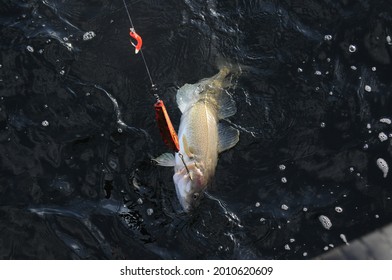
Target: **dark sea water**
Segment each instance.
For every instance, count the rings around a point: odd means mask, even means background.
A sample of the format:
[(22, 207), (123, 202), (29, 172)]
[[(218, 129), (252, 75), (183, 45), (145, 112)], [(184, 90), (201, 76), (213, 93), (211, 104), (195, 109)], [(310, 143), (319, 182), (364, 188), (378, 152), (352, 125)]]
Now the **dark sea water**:
[[(136, 55), (129, 41), (129, 20), (121, 0), (11, 0), (0, 0), (0, 259), (311, 259), (332, 248), (348, 242), (392, 221), (392, 172), (385, 179), (376, 162), (380, 157), (392, 166), (392, 125), (379, 120), (383, 118), (392, 119), (392, 2), (363, 0), (294, 0), (290, 1), (242, 0), (157, 0), (127, 1), (134, 24), (144, 43), (143, 52), (160, 96), (165, 102), (175, 127), (179, 126), (180, 114), (175, 102), (176, 90), (185, 83), (194, 83), (217, 72), (217, 61), (227, 61), (243, 69), (230, 91), (239, 110), (230, 120), (241, 131), (239, 143), (232, 149), (220, 155), (215, 178), (199, 208), (192, 214), (182, 214), (172, 181), (173, 169), (153, 166), (150, 159), (168, 151), (161, 139), (155, 122), (150, 83), (140, 54)], [(329, 218), (333, 227), (326, 229), (318, 218), (323, 215)], [(84, 35), (91, 30), (96, 35), (84, 39)]]

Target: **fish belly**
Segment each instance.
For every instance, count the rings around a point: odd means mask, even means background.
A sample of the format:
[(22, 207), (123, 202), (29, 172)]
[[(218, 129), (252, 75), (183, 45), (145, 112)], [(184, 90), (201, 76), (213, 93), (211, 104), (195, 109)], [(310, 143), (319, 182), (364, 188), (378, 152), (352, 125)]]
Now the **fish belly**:
[[(217, 163), (218, 151), (218, 120), (216, 112), (207, 102), (203, 101), (198, 102), (182, 115), (180, 125), (179, 131), (180, 151), (184, 156), (185, 161), (187, 164), (195, 161), (202, 167), (204, 175), (211, 176), (214, 174)], [(176, 161), (176, 165), (178, 169), (182, 169), (183, 165), (179, 157)], [(186, 138), (188, 149), (185, 151), (184, 142), (184, 137)]]

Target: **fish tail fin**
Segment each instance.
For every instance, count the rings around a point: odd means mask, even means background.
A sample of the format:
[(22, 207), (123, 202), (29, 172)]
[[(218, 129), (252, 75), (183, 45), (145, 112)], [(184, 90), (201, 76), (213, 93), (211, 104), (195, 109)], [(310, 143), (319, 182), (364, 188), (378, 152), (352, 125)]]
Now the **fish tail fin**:
[(240, 64), (229, 60), (220, 55), (219, 54), (216, 58), (215, 63), (218, 68), (219, 69), (221, 74), (227, 76), (230, 74), (235, 74), (233, 75), (239, 76), (242, 72), (243, 65), (242, 67)]

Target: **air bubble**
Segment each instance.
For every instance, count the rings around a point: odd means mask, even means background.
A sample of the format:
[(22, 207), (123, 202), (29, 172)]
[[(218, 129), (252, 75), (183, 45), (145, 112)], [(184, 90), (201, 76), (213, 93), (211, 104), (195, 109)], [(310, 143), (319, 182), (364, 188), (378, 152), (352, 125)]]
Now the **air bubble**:
[(335, 211), (338, 213), (342, 213), (343, 211), (344, 210), (340, 207), (335, 207)]
[(117, 167), (117, 163), (113, 160), (109, 160), (109, 162), (108, 162), (110, 167), (113, 169), (116, 169)]
[(340, 234), (340, 237), (345, 244), (348, 245), (349, 245), (349, 244), (345, 235), (344, 234)]
[(261, 203), (260, 205), (260, 202), (256, 202), (255, 207), (260, 207)]
[(286, 166), (282, 164), (280, 165), (279, 166), (279, 170), (283, 171), (284, 170), (286, 169)]
[(369, 146), (368, 144), (364, 144), (363, 149), (366, 150), (370, 147)]
[(365, 85), (365, 91), (370, 92), (372, 91), (371, 86), (367, 85)]
[(357, 50), (355, 45), (350, 45), (349, 48), (349, 52), (353, 53), (357, 51), (355, 50)]
[(378, 136), (379, 140), (382, 142), (386, 141), (388, 138), (388, 137), (384, 132), (380, 132)]
[(308, 210), (308, 208), (304, 207), (303, 210), (305, 212), (309, 211)]
[(377, 69), (376, 68), (376, 67), (373, 67), (371, 68), (374, 73)]
[(387, 118), (383, 118), (379, 120), (381, 123), (389, 124), (389, 126), (392, 122), (391, 119)]
[(392, 41), (391, 36), (388, 35), (386, 38), (387, 43), (390, 45), (392, 45)]
[(96, 35), (94, 31), (91, 31), (84, 33), (83, 38), (84, 41), (90, 40), (94, 38)]
[(382, 172), (383, 173), (383, 177), (386, 178), (388, 174), (389, 170), (389, 168), (387, 162), (383, 159), (382, 158), (378, 158), (376, 162), (377, 164), (377, 165)]
[(324, 215), (320, 215), (319, 218), (319, 220), (324, 228), (328, 230), (332, 227), (332, 223), (330, 219), (326, 216)]

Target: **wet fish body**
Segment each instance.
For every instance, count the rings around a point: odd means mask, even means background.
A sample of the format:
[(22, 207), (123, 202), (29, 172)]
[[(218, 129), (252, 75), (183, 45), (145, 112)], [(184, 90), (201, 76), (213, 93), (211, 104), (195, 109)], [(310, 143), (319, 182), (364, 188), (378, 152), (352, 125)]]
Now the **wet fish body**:
[[(225, 89), (230, 85), (229, 77), (230, 69), (226, 67), (220, 69), (219, 73), (210, 78), (204, 79), (194, 84), (186, 84), (178, 90), (176, 98), (178, 106), (182, 113), (178, 135), (180, 147), (180, 151), (174, 156), (170, 154), (164, 154), (155, 160), (159, 165), (168, 166), (174, 166), (174, 172), (173, 179), (176, 189), (177, 196), (183, 209), (188, 212), (198, 204), (202, 195), (215, 173), (215, 169), (218, 161), (218, 154), (233, 147), (239, 140), (239, 131), (226, 123), (219, 121), (235, 114), (236, 110), (235, 102)], [(184, 163), (181, 158), (183, 156)]]

